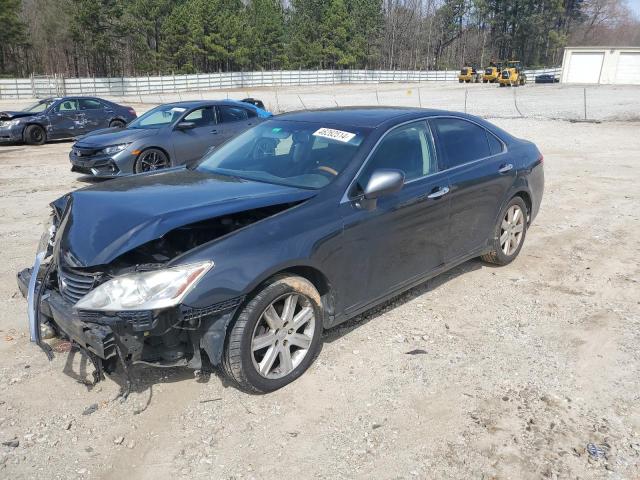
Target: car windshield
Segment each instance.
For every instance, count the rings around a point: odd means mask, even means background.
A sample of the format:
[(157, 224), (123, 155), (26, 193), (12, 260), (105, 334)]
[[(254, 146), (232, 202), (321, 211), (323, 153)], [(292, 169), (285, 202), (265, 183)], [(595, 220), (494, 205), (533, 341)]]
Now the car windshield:
[(239, 177), (246, 179), (286, 185), (310, 189), (318, 189), (327, 185), (337, 177), (352, 160), (368, 131), (359, 128), (347, 127), (339, 128), (314, 122), (282, 121), (270, 120), (248, 130), (203, 158), (196, 169), (202, 171)]
[(143, 129), (147, 129), (160, 128), (174, 123), (188, 109), (184, 107), (173, 105), (162, 105), (145, 113), (129, 124), (126, 128)]
[(38, 102), (28, 107), (23, 110), (24, 112), (28, 112), (37, 113), (45, 111), (53, 102), (53, 100), (45, 100)]

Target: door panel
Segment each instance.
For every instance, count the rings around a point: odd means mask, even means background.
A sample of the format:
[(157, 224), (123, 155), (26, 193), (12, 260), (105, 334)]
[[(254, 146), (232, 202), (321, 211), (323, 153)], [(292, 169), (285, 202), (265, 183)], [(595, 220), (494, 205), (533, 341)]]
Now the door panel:
[(439, 173), (422, 180), (408, 184), (398, 193), (378, 200), (377, 208), (372, 211), (361, 209), (353, 202), (342, 204), (341, 208), (344, 221), (343, 250), (350, 263), (359, 267), (348, 273), (349, 305), (345, 305), (347, 311), (354, 310), (435, 269), (444, 262), (446, 250), (446, 237), (449, 219), (449, 200), (446, 196), (435, 199), (428, 199), (428, 194), (448, 184), (446, 174)]
[(356, 200), (344, 203), (340, 207), (344, 222), (344, 247), (345, 263), (359, 265), (345, 274), (347, 278), (345, 308), (347, 312), (355, 310), (411, 282), (442, 265), (446, 251), (446, 236), (449, 213), (449, 199), (447, 195), (438, 195), (438, 191), (446, 191), (449, 183), (446, 173), (437, 172), (437, 165), (429, 131), (426, 122), (419, 121), (397, 128), (385, 136), (359, 175), (351, 198), (357, 198), (373, 172), (380, 169), (398, 169), (405, 174), (405, 186), (397, 193), (379, 198), (373, 211), (362, 208)]
[(219, 143), (220, 143), (234, 137), (243, 131), (249, 128), (257, 123), (257, 118), (251, 115), (254, 113), (240, 107), (224, 105), (217, 106), (219, 124), (218, 125), (218, 129)]
[(194, 110), (186, 114), (180, 121), (192, 122), (197, 126), (188, 130), (174, 130), (171, 136), (175, 153), (174, 164), (184, 164), (199, 160), (210, 147), (218, 144), (218, 125), (216, 124), (215, 113), (213, 107), (202, 107)]
[(50, 138), (66, 138), (75, 136), (83, 133), (85, 128), (85, 117), (81, 115), (78, 109), (78, 99), (69, 99), (63, 101), (56, 105), (49, 116), (52, 129), (50, 134)]
[(85, 132), (90, 132), (102, 128), (108, 127), (108, 115), (104, 104), (103, 104), (97, 100), (85, 98), (80, 98), (79, 103), (80, 113), (85, 116), (86, 122), (84, 129)]
[(447, 262), (463, 257), (486, 245), (493, 232), (496, 216), (506, 193), (513, 183), (516, 175), (515, 162), (509, 162), (509, 153), (504, 150), (504, 145), (495, 136), (479, 125), (464, 119), (448, 117), (430, 120), (435, 136), (438, 151), (447, 170), (450, 183), (450, 218), (448, 234), (448, 250), (446, 256)]

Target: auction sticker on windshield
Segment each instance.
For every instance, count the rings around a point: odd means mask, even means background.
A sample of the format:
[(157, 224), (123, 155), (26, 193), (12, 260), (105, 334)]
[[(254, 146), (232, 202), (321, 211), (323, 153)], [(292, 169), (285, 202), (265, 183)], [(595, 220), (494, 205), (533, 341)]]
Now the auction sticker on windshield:
[(350, 132), (327, 128), (321, 128), (312, 134), (315, 136), (327, 138), (346, 143), (353, 139), (357, 135)]

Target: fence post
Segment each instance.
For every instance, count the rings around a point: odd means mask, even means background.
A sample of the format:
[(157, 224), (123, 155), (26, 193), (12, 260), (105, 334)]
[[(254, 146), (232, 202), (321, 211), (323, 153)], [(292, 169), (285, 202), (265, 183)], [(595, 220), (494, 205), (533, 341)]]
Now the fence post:
[(467, 104), (468, 90), (469, 89), (465, 88), (465, 92), (464, 109), (464, 113), (467, 113)]
[(587, 120), (587, 99), (586, 92), (586, 88), (585, 86), (583, 90), (584, 106), (584, 120)]

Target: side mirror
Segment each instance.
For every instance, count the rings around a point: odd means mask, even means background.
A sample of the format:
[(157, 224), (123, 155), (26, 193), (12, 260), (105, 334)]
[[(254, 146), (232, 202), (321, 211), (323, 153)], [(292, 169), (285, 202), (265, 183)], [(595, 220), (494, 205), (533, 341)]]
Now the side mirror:
[(395, 193), (401, 190), (404, 184), (405, 175), (402, 171), (390, 169), (378, 169), (373, 172), (364, 190), (363, 195), (359, 203), (360, 207), (370, 210), (375, 209), (378, 198)]
[(196, 127), (195, 123), (187, 121), (182, 121), (177, 124), (176, 127), (177, 130), (188, 130), (192, 129)]

